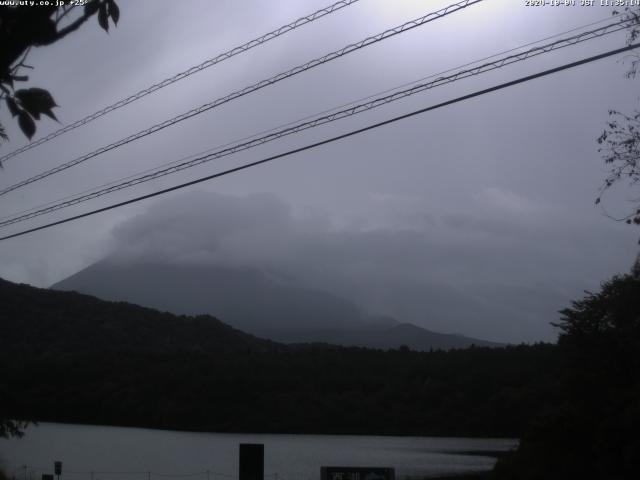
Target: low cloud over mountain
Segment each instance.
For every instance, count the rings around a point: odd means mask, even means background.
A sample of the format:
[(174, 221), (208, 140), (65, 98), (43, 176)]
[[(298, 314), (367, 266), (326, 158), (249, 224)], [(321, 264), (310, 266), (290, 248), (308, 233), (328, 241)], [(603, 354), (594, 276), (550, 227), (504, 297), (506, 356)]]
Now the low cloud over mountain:
[[(536, 239), (545, 233), (504, 215), (478, 217), (449, 215), (434, 217), (416, 212), (385, 224), (336, 226), (332, 219), (317, 212), (296, 214), (282, 201), (271, 193), (239, 197), (201, 192), (193, 192), (157, 203), (145, 213), (122, 223), (113, 232), (110, 265), (152, 264), (170, 266), (226, 269), (240, 277), (229, 275), (227, 289), (235, 291), (237, 308), (252, 304), (258, 311), (261, 300), (255, 291), (260, 282), (298, 289), (298, 294), (312, 291), (318, 317), (326, 316), (328, 329), (361, 321), (360, 316), (384, 315), (428, 329), (508, 342), (529, 341), (555, 338), (549, 323), (556, 318), (556, 311), (566, 305), (580, 285), (557, 266), (575, 267), (575, 258), (560, 246), (539, 251), (537, 257), (521, 255), (523, 250), (534, 248)], [(486, 192), (485, 202), (504, 205), (515, 215), (535, 211), (537, 207), (508, 193), (494, 189)], [(148, 290), (144, 301), (155, 307), (198, 313), (198, 303), (176, 308), (165, 292)], [(387, 205), (411, 200), (386, 197), (373, 200)], [(209, 312), (234, 323), (227, 312)], [(329, 319), (321, 304), (338, 315)], [(474, 236), (478, 241), (469, 244), (469, 236)], [(403, 212), (412, 212), (403, 204)]]

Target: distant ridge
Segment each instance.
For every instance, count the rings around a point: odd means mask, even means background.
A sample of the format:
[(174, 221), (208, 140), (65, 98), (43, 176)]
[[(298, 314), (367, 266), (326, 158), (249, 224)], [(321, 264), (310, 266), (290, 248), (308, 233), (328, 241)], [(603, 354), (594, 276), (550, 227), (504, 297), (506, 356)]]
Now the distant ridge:
[[(57, 292), (0, 280), (0, 373), (0, 410), (9, 418), (101, 425), (119, 425), (218, 432), (364, 434), (475, 436), (516, 436), (538, 411), (543, 411), (555, 398), (558, 352), (554, 345), (457, 349), (449, 351), (419, 352), (406, 348), (383, 350), (338, 347), (319, 343), (289, 346), (259, 339), (234, 329), (209, 316), (185, 317), (120, 302), (109, 302), (73, 292)], [(421, 333), (412, 326), (400, 325), (396, 329), (414, 335)]]
[(178, 316), (123, 302), (110, 302), (75, 292), (63, 292), (37, 288), (23, 284), (16, 284), (0, 279), (0, 348), (5, 353), (34, 355), (73, 354), (104, 352), (127, 352), (168, 354), (181, 353), (243, 353), (248, 351), (263, 352), (284, 348), (273, 342), (260, 339), (230, 327), (211, 316)]
[(403, 323), (388, 327), (375, 328), (353, 331), (317, 332), (317, 338), (326, 343), (344, 346), (355, 346), (387, 350), (405, 346), (413, 350), (421, 350), (440, 349), (447, 350), (457, 348), (467, 348), (472, 345), (479, 346), (504, 346), (501, 344), (472, 338), (460, 335), (436, 333), (409, 323)]
[(261, 337), (284, 343), (308, 343), (319, 342), (345, 346), (357, 346), (381, 349), (397, 348), (404, 345), (416, 350), (464, 348), (471, 346), (499, 346), (500, 344), (458, 335), (436, 333), (409, 323), (401, 323), (392, 318), (368, 316), (349, 300), (321, 291), (301, 287), (283, 275), (249, 268), (173, 264), (157, 262), (136, 262), (104, 259), (53, 285), (51, 289), (82, 292), (110, 301), (126, 301), (177, 314), (211, 314), (236, 328)]

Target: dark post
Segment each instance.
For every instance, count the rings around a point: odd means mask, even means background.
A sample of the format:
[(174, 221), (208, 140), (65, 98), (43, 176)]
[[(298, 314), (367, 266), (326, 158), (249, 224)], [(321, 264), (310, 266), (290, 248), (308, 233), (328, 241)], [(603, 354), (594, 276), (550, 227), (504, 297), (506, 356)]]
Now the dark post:
[(264, 480), (264, 444), (240, 444), (239, 457), (239, 480)]

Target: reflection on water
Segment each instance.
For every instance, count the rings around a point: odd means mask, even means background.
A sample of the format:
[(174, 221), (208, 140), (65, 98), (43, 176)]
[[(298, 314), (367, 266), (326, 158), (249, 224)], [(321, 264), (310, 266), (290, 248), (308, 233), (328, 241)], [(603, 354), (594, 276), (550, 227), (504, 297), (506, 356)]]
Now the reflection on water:
[(457, 438), (308, 435), (230, 434), (182, 432), (129, 428), (42, 423), (28, 429), (25, 438), (17, 440), (0, 441), (0, 460), (6, 473), (17, 480), (40, 480), (43, 473), (53, 473), (53, 462), (60, 459), (63, 463), (62, 480), (224, 480), (238, 477), (238, 443), (263, 443), (265, 447), (265, 480), (318, 480), (322, 465), (396, 467), (397, 478), (471, 472), (491, 469), (495, 461), (490, 453), (510, 450), (517, 442), (510, 439), (479, 439)]

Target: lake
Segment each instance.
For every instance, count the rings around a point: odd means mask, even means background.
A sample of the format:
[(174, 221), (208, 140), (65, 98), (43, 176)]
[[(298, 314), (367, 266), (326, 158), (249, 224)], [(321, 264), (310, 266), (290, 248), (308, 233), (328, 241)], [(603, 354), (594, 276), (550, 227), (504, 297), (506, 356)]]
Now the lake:
[(316, 435), (233, 434), (184, 432), (131, 428), (41, 423), (37, 426), (29, 427), (23, 439), (0, 440), (0, 463), (9, 477), (15, 476), (16, 480), (40, 480), (42, 473), (53, 473), (53, 461), (63, 461), (63, 480), (224, 480), (238, 477), (238, 444), (243, 443), (263, 443), (265, 447), (265, 480), (319, 480), (320, 465), (396, 467), (396, 478), (419, 476), (425, 477), (479, 471), (491, 469), (495, 461), (487, 452), (510, 450), (516, 445), (516, 440), (508, 439)]

